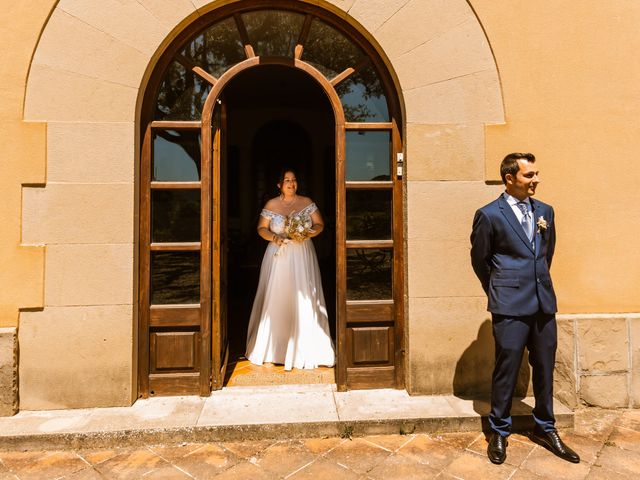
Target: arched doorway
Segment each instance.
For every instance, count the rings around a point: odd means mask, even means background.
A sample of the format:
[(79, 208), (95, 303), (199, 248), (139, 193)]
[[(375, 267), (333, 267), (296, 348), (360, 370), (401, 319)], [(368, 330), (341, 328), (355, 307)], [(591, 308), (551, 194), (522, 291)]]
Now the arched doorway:
[[(325, 107), (315, 110), (319, 118), (331, 108), (333, 136), (319, 162), (301, 164), (316, 178), (327, 178), (314, 184), (329, 200), (330, 224), (336, 225), (329, 256), (335, 276), (334, 311), (337, 353), (336, 381), (339, 388), (403, 387), (403, 306), (404, 291), (401, 122), (397, 97), (384, 63), (359, 32), (315, 6), (285, 1), (274, 2), (274, 8), (265, 8), (265, 2), (246, 1), (229, 5), (204, 16), (179, 36), (163, 55), (152, 77), (142, 110), (143, 143), (140, 168), (139, 395), (200, 393), (207, 396), (212, 388), (221, 388), (229, 355), (229, 262), (231, 177), (238, 170), (239, 150), (229, 143), (232, 113), (228, 101), (243, 96), (233, 92), (248, 74), (276, 80), (293, 79), (296, 85), (313, 82), (316, 92), (324, 97)], [(292, 147), (303, 137), (295, 135), (291, 122), (288, 128)], [(270, 129), (287, 128), (272, 117)], [(255, 101), (254, 113), (264, 112)], [(334, 154), (325, 154), (330, 143)]]

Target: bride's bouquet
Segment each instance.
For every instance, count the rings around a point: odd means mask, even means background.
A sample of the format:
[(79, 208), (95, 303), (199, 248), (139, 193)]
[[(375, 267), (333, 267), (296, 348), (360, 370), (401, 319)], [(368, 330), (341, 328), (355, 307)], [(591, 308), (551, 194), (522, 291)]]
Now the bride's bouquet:
[(287, 216), (285, 222), (285, 232), (289, 239), (300, 242), (304, 240), (308, 237), (309, 233), (313, 233), (312, 226), (312, 221), (309, 215), (304, 213), (297, 213), (293, 212)]
[(287, 238), (281, 246), (277, 250), (274, 255), (279, 255), (281, 251), (290, 240), (300, 242), (304, 240), (308, 237), (309, 233), (313, 233), (312, 227), (313, 223), (309, 215), (305, 213), (297, 212), (292, 212), (285, 218), (284, 233), (286, 234)]

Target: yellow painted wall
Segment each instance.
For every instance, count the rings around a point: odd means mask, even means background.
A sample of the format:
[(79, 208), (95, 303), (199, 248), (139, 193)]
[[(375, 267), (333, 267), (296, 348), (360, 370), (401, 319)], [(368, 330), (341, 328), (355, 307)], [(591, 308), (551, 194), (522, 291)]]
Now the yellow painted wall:
[(41, 307), (43, 302), (44, 248), (35, 246), (21, 246), (20, 224), (21, 220), (21, 192), (23, 184), (43, 184), (45, 180), (46, 130), (43, 124), (27, 124), (22, 121), (23, 106), (26, 80), (32, 55), (43, 26), (56, 0), (33, 0), (28, 2), (3, 0), (0, 4), (0, 36), (2, 43), (0, 54), (0, 189), (2, 196), (0, 215), (0, 326), (17, 326), (19, 307)]
[(555, 206), (559, 237), (553, 274), (562, 313), (640, 312), (640, 188), (636, 185), (640, 174), (640, 61), (640, 3), (636, 0), (593, 0), (571, 1), (543, 0), (470, 0), (488, 36), (500, 71), (507, 125), (488, 127), (486, 133), (487, 170), (489, 177), (497, 178), (499, 160), (509, 151), (531, 151), (537, 155), (542, 178), (537, 196)]
[[(634, 0), (559, 2), (551, 0), (470, 0), (492, 45), (501, 77), (507, 124), (486, 128), (487, 173), (495, 179), (499, 159), (510, 150), (527, 150), (537, 154), (543, 180), (538, 196), (557, 207), (559, 241), (554, 273), (562, 313), (630, 312), (640, 310), (640, 191), (634, 182), (640, 175), (640, 164), (635, 157), (640, 145), (640, 66), (636, 57), (640, 44), (640, 3)], [(46, 131), (43, 124), (27, 124), (21, 121), (26, 77), (34, 47), (55, 0), (33, 0), (29, 2), (1, 1), (0, 32), (3, 43), (0, 64), (0, 146), (2, 207), (0, 213), (0, 326), (16, 326), (19, 307), (41, 307), (43, 292), (44, 248), (20, 245), (21, 185), (45, 182)]]

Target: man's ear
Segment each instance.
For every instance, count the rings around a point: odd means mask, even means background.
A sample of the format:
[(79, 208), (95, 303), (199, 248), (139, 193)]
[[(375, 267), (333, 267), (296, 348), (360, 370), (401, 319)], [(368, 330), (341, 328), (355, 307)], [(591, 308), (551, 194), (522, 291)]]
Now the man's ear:
[(505, 181), (507, 185), (509, 185), (513, 184), (513, 182), (514, 178), (512, 174), (508, 173), (505, 176)]

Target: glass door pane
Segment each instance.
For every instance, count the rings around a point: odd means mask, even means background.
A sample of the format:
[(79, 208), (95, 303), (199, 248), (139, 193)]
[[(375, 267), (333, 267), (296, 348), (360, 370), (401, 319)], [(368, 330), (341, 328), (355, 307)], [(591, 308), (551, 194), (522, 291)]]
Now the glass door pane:
[(201, 137), (199, 130), (167, 130), (153, 129), (153, 144), (152, 181), (176, 182), (199, 181), (200, 177)]
[(350, 130), (346, 132), (346, 181), (388, 181), (391, 177), (390, 161), (391, 153), (391, 133), (388, 131), (358, 130)]
[(388, 108), (383, 86), (374, 68), (370, 66), (361, 69), (351, 75), (345, 80), (336, 86), (336, 90), (341, 100), (344, 109), (346, 122), (386, 122), (390, 121)]
[(346, 221), (347, 240), (387, 240), (392, 238), (392, 190), (359, 190), (352, 189), (347, 191), (346, 201), (347, 205), (346, 212)]
[(347, 300), (383, 300), (392, 299), (393, 259), (393, 249), (356, 248), (347, 250)]
[(200, 208), (201, 196), (200, 189), (183, 190), (177, 189), (164, 190), (156, 189), (151, 191), (151, 223), (152, 227), (151, 238), (152, 243), (173, 242), (200, 242)]

